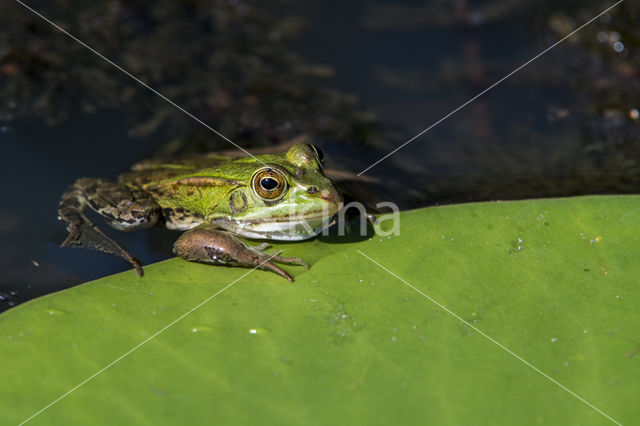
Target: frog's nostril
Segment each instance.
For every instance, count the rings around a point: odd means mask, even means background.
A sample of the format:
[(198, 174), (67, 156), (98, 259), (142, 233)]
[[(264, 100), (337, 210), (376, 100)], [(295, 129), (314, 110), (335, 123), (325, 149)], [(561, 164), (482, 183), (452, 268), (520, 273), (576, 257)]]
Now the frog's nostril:
[(307, 190), (308, 194), (314, 194), (318, 192), (318, 188), (315, 186), (310, 186)]

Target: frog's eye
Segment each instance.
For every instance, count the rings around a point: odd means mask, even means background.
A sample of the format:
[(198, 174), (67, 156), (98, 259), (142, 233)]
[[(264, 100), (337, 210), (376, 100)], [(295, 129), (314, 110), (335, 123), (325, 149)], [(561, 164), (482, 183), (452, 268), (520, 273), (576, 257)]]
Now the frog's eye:
[(313, 145), (309, 145), (310, 149), (311, 148), (315, 155), (319, 165), (322, 169), (324, 166), (324, 154), (322, 150), (320, 148)]
[(277, 170), (270, 168), (265, 168), (258, 171), (254, 176), (252, 180), (252, 186), (255, 192), (262, 198), (266, 200), (273, 200), (282, 195), (287, 188), (287, 182), (282, 173)]

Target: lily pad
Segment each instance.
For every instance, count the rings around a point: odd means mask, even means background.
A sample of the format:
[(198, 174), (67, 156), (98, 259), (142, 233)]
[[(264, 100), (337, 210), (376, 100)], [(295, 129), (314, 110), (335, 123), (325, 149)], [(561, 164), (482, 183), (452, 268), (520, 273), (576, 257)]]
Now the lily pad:
[(338, 243), (322, 240), (280, 246), (285, 255), (301, 256), (312, 263), (311, 269), (287, 267), (297, 280), (292, 284), (269, 272), (207, 266), (173, 259), (146, 267), (141, 280), (131, 271), (97, 280), (23, 304), (0, 315), (0, 424), (19, 424), (81, 383), (79, 387), (29, 420), (28, 424), (57, 425), (82, 424), (231, 424), (236, 425), (413, 424), (610, 424), (613, 420), (628, 425), (640, 418), (640, 248), (640, 196), (601, 197), (485, 203), (430, 208), (401, 213), (400, 236), (375, 236), (362, 242)]

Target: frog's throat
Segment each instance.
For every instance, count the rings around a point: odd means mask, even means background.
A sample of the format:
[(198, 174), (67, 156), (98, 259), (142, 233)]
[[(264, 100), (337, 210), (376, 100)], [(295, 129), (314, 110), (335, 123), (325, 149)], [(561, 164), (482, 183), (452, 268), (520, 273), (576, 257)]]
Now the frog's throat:
[(320, 233), (332, 223), (333, 217), (321, 216), (316, 217), (285, 221), (235, 221), (231, 222), (215, 221), (213, 223), (225, 229), (243, 237), (253, 239), (264, 239), (286, 241), (297, 241), (312, 238)]

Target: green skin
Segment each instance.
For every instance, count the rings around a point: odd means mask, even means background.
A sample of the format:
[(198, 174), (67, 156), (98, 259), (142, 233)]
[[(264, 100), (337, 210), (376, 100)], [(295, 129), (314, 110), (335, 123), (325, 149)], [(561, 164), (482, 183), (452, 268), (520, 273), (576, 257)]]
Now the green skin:
[(132, 171), (120, 175), (117, 182), (96, 178), (80, 178), (64, 194), (59, 206), (59, 218), (68, 223), (69, 235), (62, 245), (88, 248), (114, 254), (130, 262), (142, 277), (142, 268), (139, 262), (86, 218), (83, 212), (88, 207), (104, 217), (113, 228), (127, 231), (152, 226), (162, 219), (168, 228), (185, 231), (174, 244), (174, 252), (185, 260), (221, 265), (255, 267), (270, 270), (293, 282), (292, 277), (272, 262), (308, 266), (302, 259), (268, 254), (263, 251), (269, 244), (252, 247), (241, 240), (240, 236), (253, 239), (298, 240), (313, 238), (342, 207), (342, 197), (331, 181), (323, 174), (321, 162), (314, 147), (299, 143), (291, 146), (287, 152), (239, 158), (212, 154), (195, 157), (177, 159), (169, 164), (152, 161), (141, 162), (133, 166)]

